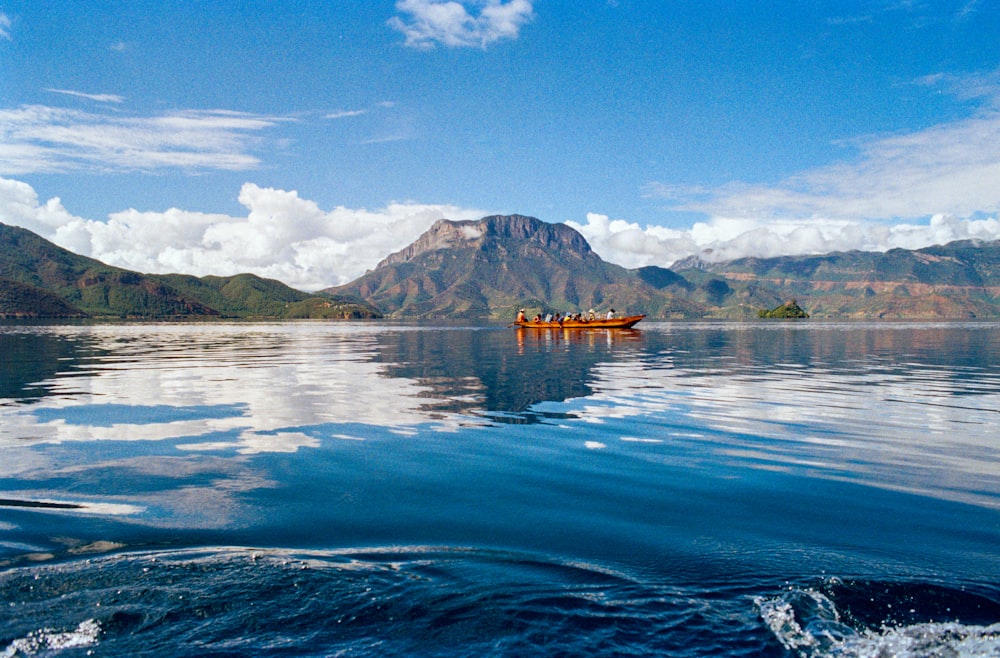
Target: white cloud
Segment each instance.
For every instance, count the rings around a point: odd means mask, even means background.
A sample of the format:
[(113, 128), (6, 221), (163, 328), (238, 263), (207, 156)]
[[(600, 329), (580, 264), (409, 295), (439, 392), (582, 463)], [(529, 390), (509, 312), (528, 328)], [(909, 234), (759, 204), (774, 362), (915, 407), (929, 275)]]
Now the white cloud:
[(166, 168), (239, 170), (254, 169), (260, 162), (251, 150), (261, 141), (256, 134), (286, 119), (221, 110), (183, 111), (148, 117), (131, 117), (116, 113), (88, 112), (36, 105), (27, 105), (12, 109), (0, 109), (0, 173), (11, 174), (63, 172), (95, 168), (105, 171), (148, 171)]
[(884, 251), (894, 248), (916, 249), (963, 239), (1000, 240), (1000, 220), (996, 218), (960, 218), (950, 215), (936, 214), (927, 223), (907, 222), (891, 224), (870, 221), (829, 218), (789, 219), (778, 220), (741, 217), (715, 217), (686, 229), (672, 229), (656, 226), (642, 226), (623, 220), (612, 220), (604, 215), (589, 213), (584, 224), (571, 221), (565, 223), (582, 233), (595, 251), (606, 260), (631, 268), (649, 265), (669, 266), (679, 260), (696, 254), (709, 263), (750, 256), (769, 257), (786, 255), (815, 254), (849, 250)]
[[(389, 25), (404, 34), (408, 46), (420, 48), (432, 48), (437, 44), (453, 47), (485, 47), (491, 43), (504, 39), (514, 39), (519, 36), (520, 28), (534, 18), (532, 0), (486, 0), (478, 2), (468, 2), (429, 0), (399, 0), (395, 6), (405, 17), (396, 16), (389, 20)], [(481, 7), (478, 16), (471, 14), (468, 5)]]
[(132, 209), (114, 213), (105, 222), (72, 216), (56, 198), (41, 204), (35, 191), (25, 183), (0, 177), (0, 222), (22, 226), (74, 252), (117, 266), (144, 272), (231, 275), (245, 271), (276, 279), (306, 291), (349, 282), (377, 264), (383, 257), (410, 244), (438, 219), (474, 219), (489, 213), (446, 205), (394, 203), (375, 211), (339, 207), (326, 212), (313, 201), (301, 198), (297, 192), (265, 188), (246, 182), (240, 191), (239, 200), (248, 210), (245, 216), (203, 213), (172, 208), (163, 212), (142, 212)]
[(363, 115), (366, 113), (366, 110), (346, 110), (342, 111), (333, 112), (328, 114), (323, 118), (330, 119), (337, 119), (353, 117)]
[(123, 96), (111, 94), (93, 94), (71, 90), (48, 88), (46, 91), (90, 100), (98, 102), (121, 103), (125, 100)]
[(0, 39), (12, 40), (10, 30), (12, 23), (11, 19), (4, 13), (0, 12)]
[(83, 220), (72, 215), (63, 207), (59, 198), (53, 198), (41, 205), (37, 194), (31, 186), (22, 182), (0, 177), (0, 222), (22, 227), (44, 236), (53, 235), (58, 228)]
[[(98, 344), (112, 348), (124, 339), (141, 348), (153, 337), (176, 355), (168, 368), (142, 357), (108, 377), (76, 378), (66, 382), (59, 396), (50, 396), (34, 405), (0, 405), (0, 450), (29, 445), (83, 441), (139, 441), (184, 439), (179, 449), (198, 451), (235, 450), (240, 453), (289, 452), (320, 445), (318, 437), (329, 436), (332, 424), (349, 423), (402, 430), (431, 423), (443, 432), (470, 421), (466, 416), (448, 420), (428, 411), (427, 402), (435, 394), (424, 382), (396, 376), (388, 377), (385, 366), (370, 358), (378, 340), (375, 333), (366, 329), (318, 324), (294, 327), (273, 325), (266, 329), (245, 325), (217, 324), (209, 328), (180, 324), (150, 332), (144, 327), (118, 327), (116, 333), (107, 327), (63, 327), (51, 329), (59, 336), (73, 336), (83, 332)], [(89, 408), (100, 418), (102, 405), (121, 408), (146, 400), (174, 408), (210, 410), (205, 416), (142, 423), (130, 415), (114, 417), (97, 425), (67, 421), (66, 412)], [(270, 361), (258, 368), (246, 368), (239, 357), (242, 350), (286, 346), (305, 340), (322, 347), (279, 361)], [(0, 477), (29, 472), (51, 471), (53, 467), (27, 453), (24, 458), (0, 460)], [(351, 429), (351, 435), (340, 433), (335, 438), (363, 440), (365, 430)], [(217, 410), (231, 408), (229, 415)]]
[(814, 169), (792, 177), (775, 186), (731, 184), (708, 193), (703, 189), (692, 190), (686, 199), (678, 187), (651, 185), (649, 195), (668, 198), (675, 208), (724, 217), (751, 217), (816, 218), (846, 220), (873, 219), (924, 218), (937, 214), (965, 216), (1000, 211), (1000, 112), (991, 111), (975, 117), (910, 133), (878, 138), (859, 146), (859, 159)]
[[(246, 271), (279, 280), (299, 289), (310, 290), (351, 282), (391, 253), (409, 245), (441, 217), (456, 220), (481, 218), (489, 212), (446, 205), (392, 203), (377, 211), (339, 207), (327, 211), (295, 192), (244, 184), (238, 198), (248, 211), (240, 216), (196, 212), (173, 208), (162, 212), (120, 211), (101, 221), (75, 216), (65, 209), (57, 197), (42, 203), (30, 184), (0, 177), (0, 222), (27, 228), (63, 247), (110, 264), (143, 272), (230, 275)], [(715, 217), (685, 229), (645, 226), (591, 212), (584, 223), (565, 222), (582, 233), (597, 253), (607, 260), (628, 267), (670, 264), (695, 254), (710, 262), (748, 256), (772, 256), (856, 249), (882, 251), (895, 247), (916, 248), (962, 239), (1000, 240), (1000, 219), (935, 215), (929, 222), (892, 224), (840, 219), (762, 219), (743, 217)]]
[[(972, 78), (929, 76), (918, 84), (939, 85), (982, 103), (982, 110), (971, 118), (914, 132), (873, 138), (858, 143), (856, 159), (807, 171), (772, 186), (734, 183), (715, 188), (652, 184), (647, 191), (675, 208), (704, 213), (708, 218), (684, 229), (648, 226), (591, 212), (583, 223), (566, 221), (582, 233), (601, 257), (627, 267), (670, 264), (695, 254), (711, 262), (747, 256), (772, 256), (850, 250), (884, 251), (895, 247), (916, 248), (962, 239), (1000, 240), (1000, 72)], [(43, 203), (29, 184), (0, 177), (0, 222), (23, 226), (75, 252), (138, 271), (228, 275), (249, 271), (309, 290), (349, 282), (392, 252), (407, 246), (437, 219), (474, 219), (489, 213), (446, 205), (393, 203), (376, 210), (337, 208), (327, 210), (294, 192), (244, 184), (238, 198), (248, 212), (237, 216), (194, 212), (176, 208), (160, 212), (120, 211), (101, 221), (73, 216), (56, 197)], [(25, 105), (15, 110), (0, 110), (0, 170), (61, 171), (88, 166), (119, 169), (190, 166), (195, 167), (249, 168), (258, 162), (250, 152), (258, 133), (282, 119), (229, 112), (182, 112), (141, 119)]]

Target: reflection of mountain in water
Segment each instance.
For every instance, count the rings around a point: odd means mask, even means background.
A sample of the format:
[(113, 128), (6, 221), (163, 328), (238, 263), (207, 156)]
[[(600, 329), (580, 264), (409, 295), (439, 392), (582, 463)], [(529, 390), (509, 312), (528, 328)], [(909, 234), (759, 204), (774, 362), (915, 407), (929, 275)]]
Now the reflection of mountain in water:
[(28, 329), (11, 328), (0, 332), (0, 353), (2, 360), (0, 371), (0, 398), (18, 400), (36, 400), (50, 394), (51, 383), (56, 375), (77, 369), (92, 357), (96, 348), (93, 341), (79, 335), (66, 336), (53, 333)]
[[(946, 394), (1000, 392), (1000, 383), (994, 375), (1000, 364), (988, 325), (851, 325), (819, 330), (802, 325), (752, 323), (686, 324), (654, 325), (643, 331), (544, 331), (489, 328), (433, 328), (380, 332), (376, 358), (388, 376), (415, 380), (428, 389), (425, 413), (482, 413), (500, 422), (533, 422), (541, 415), (530, 410), (540, 402), (558, 402), (592, 395), (610, 384), (613, 389), (676, 387), (686, 376), (711, 377), (719, 387), (734, 379), (747, 382), (761, 373), (782, 370), (797, 373), (808, 380), (813, 375), (834, 374), (879, 386), (882, 377), (914, 378), (923, 369), (942, 369), (934, 377), (978, 379), (976, 387), (956, 386)], [(608, 382), (600, 366), (612, 363), (637, 368), (633, 378)]]
[(380, 334), (377, 360), (384, 365), (389, 376), (415, 380), (432, 390), (425, 409), (449, 413), (483, 413), (500, 422), (533, 422), (535, 414), (525, 414), (533, 405), (545, 401), (558, 401), (591, 395), (592, 371), (597, 364), (613, 359), (612, 352), (625, 348), (632, 349), (643, 341), (639, 331), (549, 331), (484, 328), (424, 329), (412, 331), (387, 332)]
[[(878, 385), (881, 380), (871, 378), (875, 372), (888, 377), (920, 377), (924, 372), (938, 381), (943, 379), (967, 383), (970, 378), (978, 379), (974, 392), (1000, 392), (1000, 352), (994, 343), (995, 325), (984, 323), (922, 325), (881, 323), (871, 324), (812, 325), (756, 323), (737, 323), (712, 325), (676, 323), (668, 326), (667, 333), (647, 332), (644, 343), (646, 365), (654, 365), (668, 355), (673, 369), (722, 376), (753, 376), (754, 372), (795, 371), (806, 377), (809, 373), (832, 372)], [(954, 394), (970, 393), (969, 386), (962, 386)]]

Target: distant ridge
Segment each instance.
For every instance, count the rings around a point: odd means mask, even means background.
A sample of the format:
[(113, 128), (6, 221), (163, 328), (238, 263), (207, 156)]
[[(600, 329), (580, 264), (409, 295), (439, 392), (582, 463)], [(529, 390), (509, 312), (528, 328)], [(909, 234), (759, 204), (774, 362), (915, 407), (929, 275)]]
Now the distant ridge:
[[(744, 258), (722, 263), (688, 262), (692, 267), (679, 271), (691, 282), (720, 281), (734, 290), (766, 292), (783, 300), (796, 299), (814, 318), (877, 319), (987, 319), (1000, 317), (1000, 242), (958, 241), (916, 250), (894, 249), (884, 252), (849, 251), (816, 255), (769, 258)], [(725, 295), (721, 301), (724, 306), (731, 298)]]

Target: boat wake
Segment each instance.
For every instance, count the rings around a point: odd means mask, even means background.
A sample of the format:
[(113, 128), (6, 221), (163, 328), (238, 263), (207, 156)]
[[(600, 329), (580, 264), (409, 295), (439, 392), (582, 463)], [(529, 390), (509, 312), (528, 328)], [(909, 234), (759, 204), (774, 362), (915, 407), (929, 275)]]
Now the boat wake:
[(431, 656), (589, 655), (760, 656), (775, 644), (762, 627), (748, 595), (652, 583), (599, 566), (529, 554), (483, 549), (420, 546), (343, 552), (262, 550), (223, 548), (117, 554), (82, 560), (19, 567), (0, 573), (0, 600), (7, 602), (0, 620), (1, 657), (76, 655), (170, 655)]
[(832, 579), (815, 588), (794, 587), (778, 596), (756, 599), (761, 618), (785, 649), (802, 658), (833, 656), (840, 658), (860, 658), (890, 656), (901, 658), (949, 657), (954, 658), (1000, 656), (1000, 603), (996, 598), (951, 588), (925, 584), (898, 584)]
[(0, 570), (0, 658), (71, 655), (190, 656), (218, 655), (493, 656), (528, 655), (603, 656), (641, 655), (757, 657), (1000, 656), (1000, 597), (993, 591), (979, 593), (928, 584), (828, 580), (815, 587), (793, 587), (772, 596), (761, 596), (760, 580), (738, 577), (708, 585), (702, 577), (664, 582), (660, 576), (638, 576), (602, 566), (535, 554), (479, 548), (414, 546), (330, 551), (222, 548), (129, 552)]
[(97, 620), (89, 619), (80, 623), (73, 631), (58, 631), (46, 628), (33, 631), (23, 637), (15, 639), (0, 654), (0, 658), (14, 658), (15, 656), (50, 655), (63, 650), (91, 647), (97, 644), (101, 629)]

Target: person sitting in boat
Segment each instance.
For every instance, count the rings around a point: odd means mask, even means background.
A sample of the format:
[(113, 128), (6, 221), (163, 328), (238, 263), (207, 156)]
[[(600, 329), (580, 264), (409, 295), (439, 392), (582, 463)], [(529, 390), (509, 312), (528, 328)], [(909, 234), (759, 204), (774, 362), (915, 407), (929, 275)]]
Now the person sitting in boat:
[(525, 311), (523, 308), (518, 311), (516, 319), (517, 324), (518, 323), (522, 323), (526, 321)]
[(545, 322), (547, 323), (551, 323), (553, 319), (553, 315), (551, 313), (547, 313), (545, 317)]
[(607, 320), (611, 320), (615, 318), (615, 309), (611, 308), (607, 314), (606, 318)]
[(542, 317), (541, 314), (536, 314), (533, 319), (532, 322), (540, 322), (542, 321)]
[(589, 321), (593, 321), (597, 319), (595, 312), (593, 308), (591, 308), (588, 312), (587, 316), (587, 320)]

